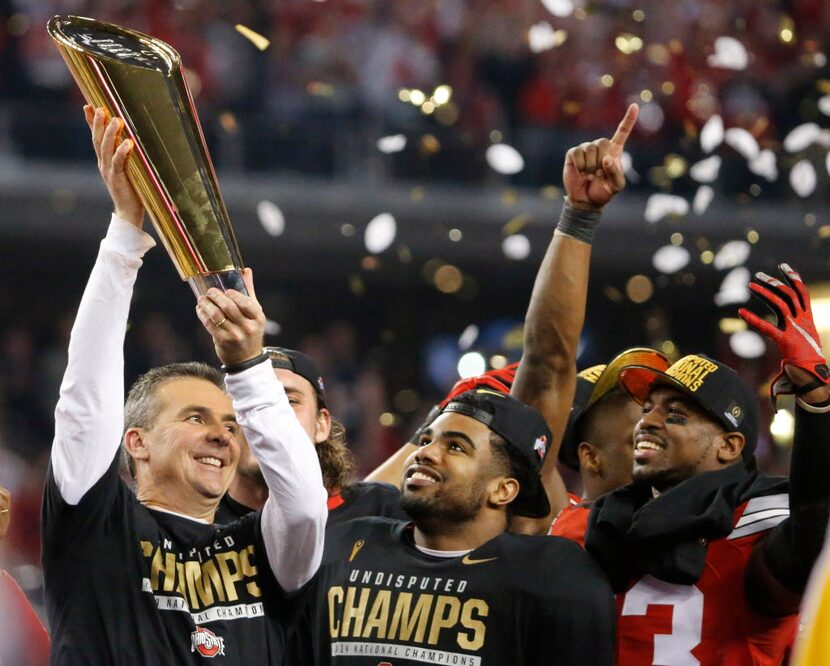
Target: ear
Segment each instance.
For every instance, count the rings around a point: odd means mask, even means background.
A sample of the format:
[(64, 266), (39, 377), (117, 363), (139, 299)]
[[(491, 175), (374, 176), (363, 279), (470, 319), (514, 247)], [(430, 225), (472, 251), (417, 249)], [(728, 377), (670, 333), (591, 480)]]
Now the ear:
[(504, 506), (511, 503), (519, 493), (519, 481), (511, 476), (501, 476), (493, 480), (493, 485), (490, 490), (489, 503), (499, 507)]
[(144, 436), (144, 429), (135, 427), (129, 429), (125, 432), (123, 441), (125, 449), (135, 462), (148, 460), (150, 456)]
[(730, 465), (736, 462), (741, 458), (743, 450), (745, 446), (745, 439), (742, 433), (736, 432), (722, 433), (716, 450), (716, 454), (718, 462), (724, 465)]
[(601, 463), (594, 446), (587, 442), (581, 442), (577, 448), (577, 455), (579, 462), (580, 468), (591, 474), (596, 475), (600, 474), (601, 470)]
[(329, 437), (331, 430), (331, 414), (327, 408), (320, 408), (317, 414), (315, 426), (315, 443), (318, 444), (323, 442)]

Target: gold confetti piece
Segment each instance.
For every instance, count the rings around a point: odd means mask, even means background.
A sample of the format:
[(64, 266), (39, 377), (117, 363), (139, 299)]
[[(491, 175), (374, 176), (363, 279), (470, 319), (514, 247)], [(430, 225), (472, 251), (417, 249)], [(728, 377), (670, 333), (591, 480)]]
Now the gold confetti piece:
[(255, 47), (262, 51), (266, 50), (270, 46), (270, 42), (268, 39), (244, 25), (240, 24), (236, 24), (235, 27), (236, 31), (253, 43)]
[(526, 225), (532, 221), (532, 215), (528, 213), (524, 213), (514, 217), (505, 224), (502, 229), (503, 235), (508, 236), (515, 234), (522, 230)]
[(818, 234), (819, 238), (824, 239), (830, 237), (830, 225), (824, 225), (818, 228)]

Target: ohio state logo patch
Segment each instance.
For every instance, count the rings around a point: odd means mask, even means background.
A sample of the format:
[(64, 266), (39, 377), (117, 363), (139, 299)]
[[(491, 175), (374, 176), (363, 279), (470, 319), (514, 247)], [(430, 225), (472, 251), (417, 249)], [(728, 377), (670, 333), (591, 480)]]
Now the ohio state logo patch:
[(208, 629), (197, 626), (196, 630), (191, 635), (191, 652), (197, 652), (201, 655), (208, 658), (212, 658), (225, 655), (225, 646), (223, 637), (218, 636)]

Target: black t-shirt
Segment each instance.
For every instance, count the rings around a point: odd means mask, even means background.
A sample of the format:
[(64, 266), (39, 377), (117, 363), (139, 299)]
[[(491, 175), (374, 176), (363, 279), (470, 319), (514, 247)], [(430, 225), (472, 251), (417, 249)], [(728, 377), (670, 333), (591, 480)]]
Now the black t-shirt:
[(333, 497), (329, 499), (330, 507), (327, 525), (332, 525), (356, 518), (377, 516), (386, 517), (402, 520), (410, 519), (400, 506), (400, 491), (393, 486), (388, 484), (375, 482), (359, 482), (346, 487), (339, 495), (343, 503), (332, 502)]
[(599, 568), (579, 546), (562, 538), (502, 534), (463, 557), (441, 558), (424, 554), (414, 547), (411, 524), (380, 518), (364, 518), (337, 525), (328, 530), (324, 561), (315, 580), (308, 610), (311, 614), (314, 665), (377, 666), (381, 664), (453, 664), (469, 666), (525, 665), (609, 665), (613, 663), (615, 607), (611, 588)]
[[(400, 493), (395, 487), (388, 484), (375, 482), (360, 482), (348, 486), (338, 495), (330, 498), (327, 526), (359, 517), (378, 516), (407, 520), (408, 516), (400, 507)], [(215, 517), (216, 524), (228, 524), (250, 513), (253, 509), (237, 501), (226, 493), (220, 501)]]
[(144, 507), (118, 476), (118, 455), (106, 473), (74, 507), (63, 501), (50, 468), (45, 491), (43, 514), (43, 563), (47, 613), (52, 632), (52, 664), (93, 664), (180, 665), (205, 663), (248, 664), (279, 663), (283, 656), (286, 627), (292, 623), (305, 593), (288, 596), (281, 590), (269, 566), (261, 534), (259, 511), (222, 528)]

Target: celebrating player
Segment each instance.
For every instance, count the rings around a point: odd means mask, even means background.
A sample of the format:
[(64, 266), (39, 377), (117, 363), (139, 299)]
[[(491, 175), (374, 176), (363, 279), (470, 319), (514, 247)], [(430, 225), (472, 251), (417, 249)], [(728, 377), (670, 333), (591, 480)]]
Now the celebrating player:
[[(243, 275), (250, 295), (212, 290), (198, 300), (197, 311), (228, 374), (224, 384), (220, 373), (201, 363), (174, 364), (152, 370), (138, 380), (123, 403), (123, 346), (132, 288), (143, 254), (155, 244), (141, 229), (145, 212), (123, 169), (133, 145), (127, 139), (115, 148), (122, 121), (106, 118), (105, 110), (85, 108), (99, 167), (114, 204), (114, 214), (79, 307), (69, 347), (69, 361), (56, 410), (55, 434), (43, 508), (43, 561), (46, 603), (53, 637), (52, 663), (193, 664), (221, 655), (227, 663), (279, 663), (283, 656), (284, 628), (299, 597), (292, 595), (310, 580), (320, 561), (326, 516), (326, 497), (316, 456), (261, 348), (265, 318), (255, 296), (249, 269)], [(262, 509), (224, 528), (212, 525), (215, 509), (235, 474), (242, 438), (241, 426), (262, 471), (270, 494)], [(124, 428), (123, 443), (135, 471), (136, 495), (119, 478), (119, 439)]]
[(743, 308), (739, 313), (752, 326), (775, 342), (782, 357), (782, 370), (773, 385), (773, 394), (796, 393), (796, 430), (789, 481), (764, 476), (756, 470), (753, 453), (758, 435), (758, 406), (752, 390), (730, 368), (701, 354), (683, 357), (664, 372), (644, 367), (629, 367), (620, 374), (621, 384), (644, 408), (634, 432), (634, 483), (596, 500), (591, 515), (585, 544), (609, 575), (618, 593), (619, 664), (779, 664), (795, 630), (800, 597), (812, 566), (820, 550), (828, 516), (830, 449), (827, 445), (830, 403), (827, 367), (812, 318), (809, 295), (799, 275), (783, 263), (781, 281), (759, 272), (750, 289), (776, 312), (776, 326)]
[(515, 664), (610, 664), (613, 658), (613, 602), (606, 580), (583, 550), (564, 539), (508, 534), (510, 514), (538, 517), (549, 513), (549, 503), (537, 472), (551, 436), (540, 414), (507, 395), (481, 387), (452, 399), (420, 434), (420, 447), (409, 458), (403, 482), (402, 503), (414, 523), (367, 517), (333, 526), (328, 532), (325, 557), (316, 581), (313, 603), (314, 663), (367, 665), (397, 662)]
[(550, 530), (551, 535), (567, 537), (583, 545), (591, 503), (597, 498), (630, 482), (633, 464), (633, 429), (641, 414), (641, 408), (617, 383), (618, 374), (629, 365), (644, 364), (657, 369), (666, 369), (670, 364), (667, 358), (656, 350), (645, 348), (633, 348), (624, 351), (607, 364), (590, 367), (578, 373), (574, 400), (568, 423), (559, 452), (559, 461), (580, 473), (583, 491), (582, 498), (571, 497), (571, 503), (557, 515)]

